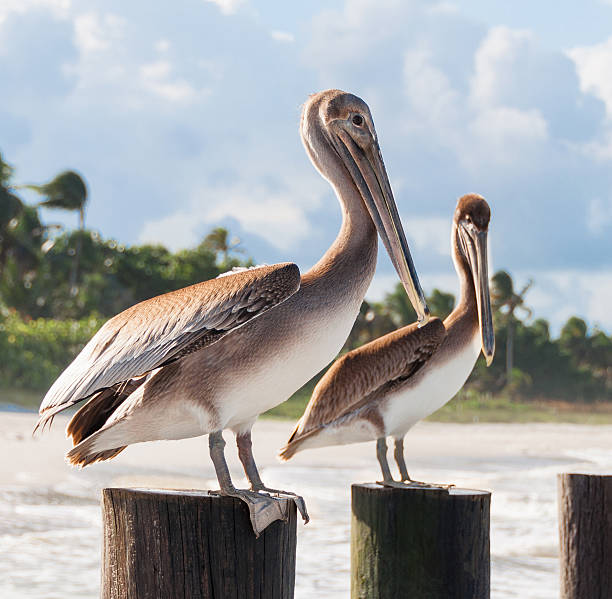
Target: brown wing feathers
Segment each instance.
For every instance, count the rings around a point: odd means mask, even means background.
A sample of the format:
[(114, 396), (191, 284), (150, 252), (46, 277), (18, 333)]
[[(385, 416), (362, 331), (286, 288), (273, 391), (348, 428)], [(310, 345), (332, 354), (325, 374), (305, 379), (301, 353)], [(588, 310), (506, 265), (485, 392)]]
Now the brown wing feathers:
[(129, 308), (106, 323), (56, 381), (43, 400), (40, 410), (41, 417), (36, 428), (51, 422), (55, 414), (100, 391), (108, 389), (108, 393), (98, 394), (91, 409), (83, 413), (92, 415), (97, 410), (101, 410), (100, 415), (122, 397), (124, 393), (117, 393), (117, 384), (129, 385), (123, 389), (132, 389), (133, 379), (210, 345), (231, 331), (283, 301), (298, 290), (300, 283), (299, 270), (295, 264), (287, 263), (244, 270), (153, 298)]
[(293, 454), (292, 446), (315, 431), (330, 424), (360, 408), (371, 398), (379, 395), (387, 389), (415, 375), (429, 359), (441, 343), (445, 335), (444, 324), (436, 317), (420, 328), (413, 324), (388, 334), (344, 355), (333, 364), (315, 387), (311, 400), (281, 454), (282, 459), (289, 459)]

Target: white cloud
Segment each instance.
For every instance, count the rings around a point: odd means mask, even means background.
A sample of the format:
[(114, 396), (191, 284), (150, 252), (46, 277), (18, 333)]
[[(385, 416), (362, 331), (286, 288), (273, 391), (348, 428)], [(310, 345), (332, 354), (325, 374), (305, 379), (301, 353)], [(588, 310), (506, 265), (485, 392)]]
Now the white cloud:
[(575, 150), (589, 159), (597, 162), (602, 163), (612, 160), (612, 130), (604, 124), (602, 124), (602, 130), (597, 139), (592, 139), (587, 142), (578, 144), (574, 144)]
[(507, 95), (509, 86), (513, 85), (517, 63), (528, 61), (532, 52), (533, 34), (528, 31), (514, 30), (501, 26), (490, 29), (477, 51), (475, 57), (475, 70), (471, 86), (471, 93), (472, 101), (483, 107), (498, 106), (508, 100)]
[(452, 86), (448, 78), (443, 71), (432, 64), (432, 58), (431, 51), (423, 46), (406, 52), (404, 56), (403, 75), (404, 87), (406, 98), (411, 104), (411, 108), (422, 118), (438, 127), (454, 122), (460, 117), (462, 99), (459, 94)]
[(71, 0), (2, 0), (0, 3), (0, 25), (5, 20), (8, 15), (13, 14), (25, 14), (35, 9), (45, 9), (51, 11), (56, 17), (66, 18), (72, 5)]
[(612, 78), (610, 74), (612, 70), (612, 36), (602, 43), (590, 46), (578, 47), (568, 51), (568, 56), (575, 62), (580, 81), (581, 91), (593, 94), (605, 103), (608, 118), (612, 119)]
[(206, 227), (229, 218), (238, 222), (243, 231), (265, 238), (270, 244), (283, 251), (287, 251), (307, 238), (312, 231), (308, 215), (308, 206), (317, 206), (317, 201), (313, 202), (311, 195), (296, 187), (282, 191), (275, 191), (264, 185), (249, 186), (240, 184), (209, 188), (201, 188), (195, 193), (192, 201), (188, 207), (161, 219), (155, 219), (145, 222), (139, 238), (140, 243), (163, 243), (174, 249), (178, 249), (193, 246), (202, 236), (202, 232)]
[(226, 188), (215, 194), (217, 199), (209, 213), (209, 221), (213, 222), (228, 217), (233, 217), (239, 222), (245, 231), (264, 236), (273, 245), (283, 250), (287, 250), (306, 237), (310, 231), (310, 224), (304, 210), (295, 199), (292, 194), (273, 192), (265, 187), (245, 187)]
[(191, 101), (196, 97), (197, 93), (193, 86), (188, 82), (179, 78), (175, 78), (171, 79), (173, 69), (171, 63), (166, 60), (159, 60), (154, 62), (142, 65), (140, 68), (140, 76), (145, 88), (165, 99), (172, 102), (187, 102)]
[(607, 121), (598, 138), (583, 143), (580, 148), (586, 155), (598, 161), (608, 162), (612, 160), (612, 81), (610, 77), (612, 70), (612, 36), (605, 41), (595, 45), (578, 47), (568, 50), (567, 55), (573, 60), (579, 78), (580, 88), (583, 92), (601, 100), (605, 106)]
[(201, 241), (200, 231), (198, 230), (201, 220), (194, 220), (194, 214), (184, 211), (180, 211), (158, 219), (146, 221), (142, 228), (137, 242), (143, 244), (163, 245), (174, 251), (187, 248), (194, 247)]
[(100, 51), (108, 49), (111, 43), (117, 43), (123, 36), (123, 31), (126, 24), (126, 20), (114, 14), (100, 15), (94, 12), (77, 15), (74, 20), (75, 40), (77, 47), (84, 53), (88, 53)]
[[(534, 280), (534, 284), (526, 296), (526, 304), (534, 308), (534, 317), (547, 319), (551, 323), (554, 335), (558, 333), (568, 318), (575, 315), (585, 318), (591, 326), (597, 325), (605, 330), (612, 330), (612, 312), (609, 308), (612, 304), (612, 271), (592, 271), (572, 269), (531, 272), (528, 276)], [(525, 273), (518, 272), (515, 279), (524, 279), (528, 278)]]
[(511, 105), (519, 82), (515, 75), (517, 58), (528, 59), (532, 43), (532, 34), (498, 27), (489, 31), (477, 49), (474, 59), (475, 67), (466, 93), (462, 93), (454, 87), (448, 75), (435, 63), (436, 59), (433, 49), (422, 43), (417, 47), (406, 52), (404, 56), (403, 73), (404, 89), (414, 129), (426, 135), (435, 135), (439, 143), (454, 151), (459, 161), (467, 169), (474, 172), (490, 166), (524, 168), (548, 139), (548, 123), (538, 108), (521, 108)]
[(285, 31), (273, 30), (270, 34), (272, 38), (276, 41), (283, 43), (290, 43), (295, 41), (295, 38), (293, 34)]
[(417, 0), (345, 0), (342, 11), (326, 10), (316, 15), (313, 20), (312, 37), (306, 49), (305, 58), (311, 64), (317, 65), (321, 72), (327, 76), (332, 75), (339, 65), (361, 64), (371, 68), (373, 59), (381, 59), (375, 61), (378, 68), (388, 69), (394, 61), (394, 55), (383, 57), (377, 56), (377, 50), (390, 41), (395, 40), (398, 34), (407, 34), (418, 25), (421, 3)]
[(459, 7), (455, 4), (447, 1), (444, 1), (433, 4), (426, 9), (428, 13), (435, 15), (455, 15), (459, 13)]
[(405, 224), (407, 231), (408, 241), (417, 249), (437, 254), (443, 256), (448, 256), (450, 261), (450, 241), (451, 219), (449, 214), (449, 218), (425, 217), (411, 217)]
[(540, 149), (539, 144), (547, 140), (547, 123), (540, 113), (536, 110), (523, 111), (515, 108), (507, 107), (499, 107), (485, 110), (479, 113), (469, 125), (471, 148), (463, 154), (462, 159), (466, 165), (474, 167), (489, 163), (504, 166), (516, 166), (525, 163), (534, 152)]
[(204, 0), (204, 1), (213, 3), (219, 6), (222, 13), (228, 15), (233, 14), (238, 11), (239, 8), (245, 4), (246, 4), (246, 0)]
[(170, 48), (171, 47), (171, 43), (166, 39), (160, 39), (155, 43), (155, 47), (158, 52), (163, 53), (167, 52)]
[(587, 214), (587, 224), (590, 231), (596, 235), (601, 235), (606, 231), (612, 227), (612, 197), (608, 197), (607, 199), (597, 198), (591, 200)]
[(184, 106), (208, 95), (210, 90), (202, 81), (202, 74), (210, 75), (202, 68), (191, 68), (193, 81), (179, 73), (190, 63), (181, 62), (179, 69), (176, 62), (170, 60), (171, 41), (165, 38), (151, 40), (149, 45), (140, 40), (135, 45), (133, 24), (123, 17), (113, 13), (103, 14), (92, 11), (75, 15), (73, 20), (75, 44), (79, 52), (78, 61), (64, 67), (65, 73), (76, 78), (75, 92), (71, 98), (74, 103), (83, 106), (108, 98), (109, 106), (114, 106), (118, 112), (145, 109), (145, 104), (151, 109), (150, 95), (154, 96), (162, 103), (178, 104)]

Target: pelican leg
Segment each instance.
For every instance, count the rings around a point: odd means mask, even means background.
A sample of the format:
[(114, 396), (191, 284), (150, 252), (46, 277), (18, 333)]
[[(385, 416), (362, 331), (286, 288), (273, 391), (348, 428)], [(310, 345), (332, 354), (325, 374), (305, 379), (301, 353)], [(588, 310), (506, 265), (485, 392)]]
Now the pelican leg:
[(380, 437), (377, 441), (376, 451), (377, 453), (377, 458), (382, 472), (383, 478), (382, 484), (386, 483), (393, 482), (393, 479), (390, 470), (387, 458), (387, 445), (385, 437)]
[(221, 490), (210, 493), (239, 498), (247, 504), (253, 529), (257, 537), (270, 524), (276, 520), (286, 520), (288, 516), (287, 505), (266, 495), (262, 495), (254, 491), (236, 489), (232, 482), (224, 454), (225, 442), (220, 430), (209, 435), (209, 445), (210, 455), (213, 462)]
[(264, 490), (265, 486), (260, 477), (254, 458), (252, 451), (252, 447), (251, 432), (250, 431), (240, 434), (236, 434), (236, 442), (238, 450), (238, 454), (241, 462), (244, 468), (245, 473), (253, 491)]
[(404, 457), (404, 445), (403, 438), (397, 439), (396, 437), (395, 442), (394, 453), (394, 457), (398, 467), (401, 477), (401, 481), (406, 482), (413, 482), (409, 475), (407, 469)]
[(238, 454), (248, 480), (251, 486), (251, 490), (257, 492), (266, 492), (280, 498), (288, 498), (294, 501), (305, 523), (309, 523), (309, 518), (304, 499), (300, 496), (294, 493), (267, 487), (262, 481), (255, 462), (252, 449), (251, 433), (249, 429), (246, 433), (236, 434), (236, 441), (238, 450)]
[(209, 447), (210, 455), (214, 465), (221, 492), (227, 494), (236, 490), (232, 482), (226, 460), (225, 461), (224, 451), (226, 443), (222, 435), (221, 431), (209, 434)]
[(395, 439), (394, 457), (399, 469), (402, 483), (404, 483), (409, 486), (428, 488), (434, 488), (449, 489), (453, 487), (453, 484), (435, 484), (412, 480), (408, 473), (404, 457), (404, 445), (403, 438)]

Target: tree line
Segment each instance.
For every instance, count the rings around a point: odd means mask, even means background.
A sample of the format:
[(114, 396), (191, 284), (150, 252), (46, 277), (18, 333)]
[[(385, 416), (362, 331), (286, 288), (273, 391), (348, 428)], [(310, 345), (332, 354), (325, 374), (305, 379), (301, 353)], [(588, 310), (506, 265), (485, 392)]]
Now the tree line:
[[(65, 171), (43, 185), (14, 183), (14, 169), (0, 156), (0, 350), (4, 358), (0, 368), (0, 386), (42, 389), (49, 385), (104, 320), (139, 301), (213, 277), (235, 266), (252, 265), (254, 260), (246, 257), (238, 239), (232, 239), (226, 229), (214, 228), (196, 248), (172, 252), (161, 245), (125, 245), (85, 228), (85, 213), (88, 197), (86, 183), (77, 172)], [(532, 281), (517, 291), (510, 273), (499, 270), (491, 279), (492, 304), (496, 334), (496, 356), (490, 369), (480, 359), (465, 388), (474, 392), (527, 399), (534, 398), (591, 401), (612, 399), (612, 337), (597, 328), (590, 329), (583, 319), (574, 316), (565, 323), (558, 338), (551, 338), (548, 321), (540, 318), (533, 321), (528, 304), (528, 294)], [(381, 302), (364, 302), (343, 351), (347, 351), (415, 320), (415, 313), (399, 283)], [(73, 231), (43, 222), (38, 209), (42, 207), (75, 211), (79, 216), (79, 228)], [(456, 302), (453, 294), (434, 289), (427, 299), (433, 314), (445, 319)], [(27, 204), (21, 197), (21, 189), (32, 189), (42, 196), (38, 205)]]
[[(527, 305), (527, 292), (532, 283), (515, 292), (511, 274), (502, 270), (495, 273), (491, 280), (492, 305), (496, 342), (496, 353), (492, 365), (487, 368), (484, 359), (480, 357), (464, 389), (484, 394), (500, 395), (515, 399), (557, 399), (586, 402), (612, 400), (612, 337), (596, 327), (590, 330), (584, 319), (574, 316), (568, 319), (557, 338), (551, 336), (549, 323), (543, 318), (531, 320), (531, 311)], [(400, 283), (380, 302), (364, 303), (347, 343), (347, 348), (351, 349), (395, 329), (415, 321), (416, 315), (401, 284)], [(432, 313), (444, 319), (452, 310), (455, 302), (453, 294), (435, 289), (426, 297)]]

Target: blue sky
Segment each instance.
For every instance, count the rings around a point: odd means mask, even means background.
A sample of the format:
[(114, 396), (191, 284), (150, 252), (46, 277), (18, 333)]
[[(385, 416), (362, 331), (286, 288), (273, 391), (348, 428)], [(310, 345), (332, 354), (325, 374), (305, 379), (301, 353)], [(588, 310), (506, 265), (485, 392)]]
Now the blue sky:
[[(533, 277), (528, 303), (557, 330), (569, 315), (578, 314), (610, 332), (612, 323), (612, 1), (554, 2), (466, 0), (462, 2), (422, 2), (414, 0), (346, 0), (295, 3), (246, 0), (123, 1), (107, 0), (1, 0), (0, 9), (0, 150), (17, 168), (18, 182), (43, 182), (65, 167), (79, 169), (91, 185), (88, 225), (125, 242), (161, 242), (173, 248), (192, 246), (214, 225), (228, 226), (259, 262), (295, 260), (303, 270), (315, 262), (335, 236), (340, 220), (339, 207), (329, 188), (309, 164), (298, 136), (299, 108), (310, 93), (333, 86), (363, 96), (372, 110), (387, 168), (424, 288), (457, 289), (448, 248), (450, 220), (457, 197), (471, 191), (483, 194), (491, 204), (493, 216), (490, 243), (492, 269), (507, 268), (520, 284)], [(388, 259), (382, 256), (369, 296), (379, 298), (394, 285), (395, 275)], [(61, 220), (57, 213), (48, 213), (47, 220)]]

